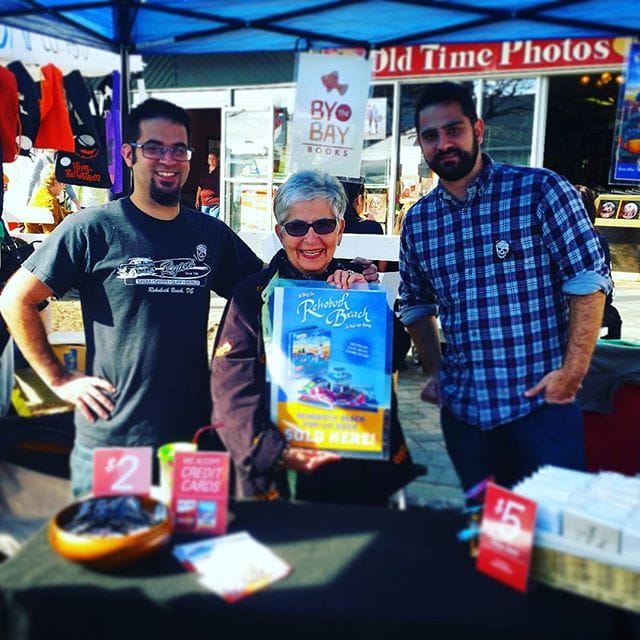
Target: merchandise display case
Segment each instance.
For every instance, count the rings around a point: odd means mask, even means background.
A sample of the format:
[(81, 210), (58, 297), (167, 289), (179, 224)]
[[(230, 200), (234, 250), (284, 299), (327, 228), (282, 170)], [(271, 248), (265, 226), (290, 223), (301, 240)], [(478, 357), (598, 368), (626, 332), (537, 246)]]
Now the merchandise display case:
[(608, 227), (623, 227), (640, 228), (640, 195), (622, 194), (613, 194), (605, 193), (598, 196), (595, 203), (597, 216), (595, 222), (597, 226)]

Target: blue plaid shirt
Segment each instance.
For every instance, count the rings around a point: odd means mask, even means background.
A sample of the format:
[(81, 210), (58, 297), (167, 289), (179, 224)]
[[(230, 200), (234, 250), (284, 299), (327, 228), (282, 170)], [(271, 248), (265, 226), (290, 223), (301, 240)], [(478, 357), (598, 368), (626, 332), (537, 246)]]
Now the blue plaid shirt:
[(568, 296), (611, 290), (610, 276), (597, 235), (587, 216), (578, 193), (567, 180), (548, 170), (499, 164), (484, 155), (482, 171), (467, 191), (467, 201), (459, 203), (440, 185), (411, 208), (404, 220), (400, 246), (400, 317), (406, 326), (424, 316), (438, 313), (446, 345), (441, 376), (443, 401), (460, 420), (488, 429), (525, 415), (544, 403), (543, 393), (529, 400), (522, 393), (549, 372), (561, 366), (568, 338)]

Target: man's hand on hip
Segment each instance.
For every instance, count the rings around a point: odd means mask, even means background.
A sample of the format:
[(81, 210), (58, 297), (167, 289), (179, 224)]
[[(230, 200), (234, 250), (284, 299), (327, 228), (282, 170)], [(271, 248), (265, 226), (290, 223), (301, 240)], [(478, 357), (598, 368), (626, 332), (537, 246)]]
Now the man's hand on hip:
[(574, 402), (582, 380), (569, 375), (562, 367), (547, 374), (534, 386), (528, 389), (524, 393), (524, 397), (531, 398), (543, 392), (545, 401), (550, 404), (568, 404)]
[(107, 420), (115, 406), (108, 394), (116, 393), (115, 387), (107, 381), (97, 377), (89, 376), (75, 372), (70, 372), (58, 382), (50, 384), (53, 391), (63, 400), (75, 405), (89, 422), (94, 422), (96, 417)]

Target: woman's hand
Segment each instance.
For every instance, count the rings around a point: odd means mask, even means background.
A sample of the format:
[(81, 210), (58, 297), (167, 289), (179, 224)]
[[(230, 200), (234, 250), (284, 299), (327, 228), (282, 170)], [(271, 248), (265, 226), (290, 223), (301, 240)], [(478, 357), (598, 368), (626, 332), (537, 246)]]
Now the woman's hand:
[(366, 285), (367, 282), (365, 278), (362, 274), (349, 270), (342, 270), (338, 269), (326, 279), (328, 283), (333, 283), (338, 289), (348, 289), (357, 284), (362, 284)]
[(281, 464), (283, 468), (306, 474), (312, 473), (322, 466), (326, 464), (340, 460), (340, 456), (334, 453), (309, 449), (287, 447), (284, 451), (281, 458)]

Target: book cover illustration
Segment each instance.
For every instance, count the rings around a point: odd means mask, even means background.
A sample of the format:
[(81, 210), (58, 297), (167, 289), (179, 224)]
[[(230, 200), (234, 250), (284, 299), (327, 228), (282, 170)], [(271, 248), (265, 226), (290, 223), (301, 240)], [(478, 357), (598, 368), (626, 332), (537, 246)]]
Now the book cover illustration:
[(323, 282), (282, 280), (274, 287), (271, 311), (272, 340), (267, 359), (268, 379), (271, 383), (270, 406), (271, 418), (292, 446), (331, 450), (350, 457), (387, 458), (388, 428), (391, 399), (391, 331), (390, 313), (384, 290), (367, 288), (342, 290)]
[(182, 452), (175, 453), (171, 505), (176, 531), (183, 533), (206, 534), (226, 533), (229, 485), (229, 454), (225, 452)]
[(303, 378), (311, 376), (322, 376), (327, 374), (330, 351), (330, 332), (314, 327), (305, 330), (289, 332), (290, 378)]
[(195, 543), (180, 544), (174, 547), (173, 554), (187, 570), (199, 573), (201, 584), (214, 592), (229, 603), (235, 602), (284, 578), (291, 573), (292, 567), (265, 545), (259, 542), (245, 531), (207, 539)]

